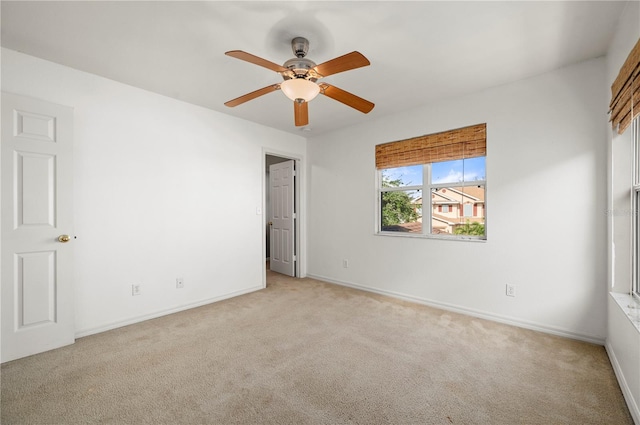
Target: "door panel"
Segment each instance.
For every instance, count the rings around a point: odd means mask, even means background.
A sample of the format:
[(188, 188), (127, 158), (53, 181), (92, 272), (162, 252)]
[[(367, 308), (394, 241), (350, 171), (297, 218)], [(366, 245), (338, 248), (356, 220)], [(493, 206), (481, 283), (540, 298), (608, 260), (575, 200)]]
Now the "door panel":
[(4, 362), (73, 343), (75, 330), (74, 321), (72, 274), (73, 242), (62, 243), (57, 239), (61, 234), (73, 235), (72, 206), (72, 108), (2, 92), (2, 140), (1, 153), (2, 175), (1, 260), (2, 272), (1, 293), (2, 319), (0, 353), (1, 361)]
[(16, 303), (15, 308), (18, 315), (18, 321), (17, 326), (18, 330), (31, 326), (56, 322), (55, 307), (56, 292), (55, 281), (55, 251), (16, 254), (14, 274), (17, 286), (14, 290), (16, 294)]
[(295, 264), (294, 241), (295, 237), (294, 188), (294, 160), (283, 162), (269, 166), (271, 205), (270, 220), (271, 224), (270, 247), (270, 270), (291, 276), (295, 276)]
[(14, 174), (13, 179), (16, 185), (15, 216), (16, 228), (24, 226), (44, 226), (55, 227), (54, 217), (55, 175), (55, 156), (48, 154), (44, 155), (27, 152), (14, 152)]

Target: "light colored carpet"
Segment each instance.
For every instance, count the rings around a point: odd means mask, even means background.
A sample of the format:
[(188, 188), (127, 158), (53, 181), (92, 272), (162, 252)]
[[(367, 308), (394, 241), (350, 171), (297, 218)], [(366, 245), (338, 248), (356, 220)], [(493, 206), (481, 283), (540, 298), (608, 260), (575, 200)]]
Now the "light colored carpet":
[(4, 364), (1, 369), (2, 424), (344, 424), (633, 424), (605, 351), (602, 347), (486, 321), (308, 279), (296, 280), (269, 273), (269, 288), (251, 294), (77, 340), (75, 345)]

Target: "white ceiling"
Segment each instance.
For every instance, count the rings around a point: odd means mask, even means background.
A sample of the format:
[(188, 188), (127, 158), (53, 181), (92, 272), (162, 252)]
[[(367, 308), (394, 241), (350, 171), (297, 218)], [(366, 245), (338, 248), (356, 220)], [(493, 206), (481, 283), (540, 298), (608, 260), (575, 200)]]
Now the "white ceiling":
[(292, 102), (278, 91), (233, 108), (224, 107), (223, 102), (282, 80), (276, 72), (223, 55), (227, 50), (242, 50), (280, 64), (293, 57), (289, 43), (294, 36), (304, 36), (310, 41), (309, 58), (318, 64), (356, 49), (370, 59), (370, 66), (330, 76), (325, 81), (375, 103), (375, 109), (367, 116), (325, 96), (319, 96), (309, 103), (310, 123), (304, 135), (311, 136), (413, 108), (443, 98), (460, 95), (507, 83), (605, 54), (625, 2), (605, 1), (467, 2), (325, 1), (273, 2), (157, 1), (145, 2), (121, 1), (21, 2), (1, 1), (1, 38), (2, 46), (231, 115), (297, 134), (303, 129), (294, 127)]

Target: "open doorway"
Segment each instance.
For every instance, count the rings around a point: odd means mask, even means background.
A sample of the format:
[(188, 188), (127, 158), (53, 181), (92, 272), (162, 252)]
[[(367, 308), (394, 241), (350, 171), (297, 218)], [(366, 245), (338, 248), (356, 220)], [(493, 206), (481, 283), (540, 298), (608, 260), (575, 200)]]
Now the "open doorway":
[(299, 204), (299, 191), (298, 176), (299, 160), (271, 153), (265, 153), (264, 159), (265, 171), (264, 203), (265, 233), (265, 272), (274, 272), (294, 277), (299, 277), (299, 222), (298, 218)]

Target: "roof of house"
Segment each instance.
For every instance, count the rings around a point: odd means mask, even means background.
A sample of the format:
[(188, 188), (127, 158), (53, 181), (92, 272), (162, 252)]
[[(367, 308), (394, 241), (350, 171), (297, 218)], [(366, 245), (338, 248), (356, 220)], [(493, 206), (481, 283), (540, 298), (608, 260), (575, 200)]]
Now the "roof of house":
[[(433, 197), (435, 203), (448, 203), (446, 202), (460, 203), (469, 200), (478, 203), (484, 202), (485, 194), (484, 188), (480, 186), (463, 186), (465, 187), (450, 188), (452, 187), (440, 188), (432, 193)], [(435, 197), (442, 198), (439, 200)]]
[(382, 231), (405, 232), (418, 233), (422, 233), (422, 222), (412, 222), (410, 223), (404, 223), (395, 225), (385, 226), (382, 227)]
[[(437, 214), (433, 214), (432, 219), (443, 224), (442, 225), (432, 224), (432, 234), (449, 233), (443, 230), (450, 226), (454, 226), (466, 223), (468, 221), (471, 223), (483, 223), (484, 219), (481, 217), (465, 217), (455, 218), (447, 217)], [(412, 222), (410, 223), (404, 223), (395, 225), (385, 226), (382, 227), (381, 231), (397, 232), (422, 233), (422, 222)]]

